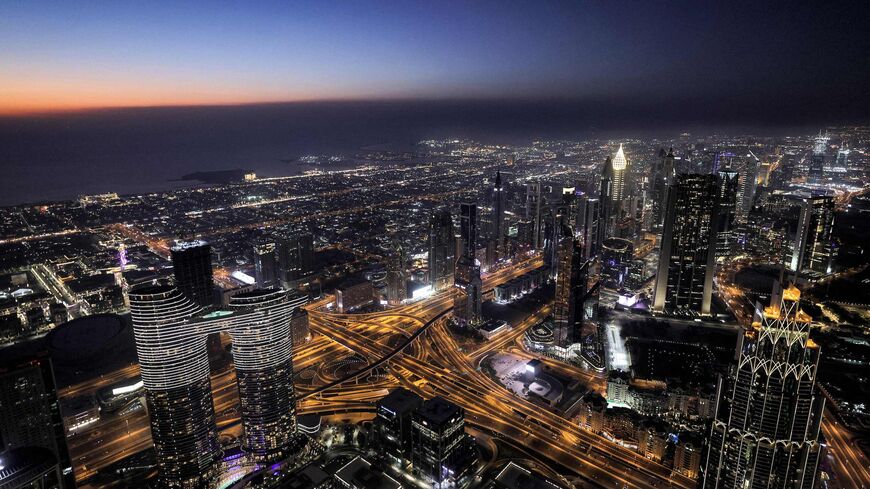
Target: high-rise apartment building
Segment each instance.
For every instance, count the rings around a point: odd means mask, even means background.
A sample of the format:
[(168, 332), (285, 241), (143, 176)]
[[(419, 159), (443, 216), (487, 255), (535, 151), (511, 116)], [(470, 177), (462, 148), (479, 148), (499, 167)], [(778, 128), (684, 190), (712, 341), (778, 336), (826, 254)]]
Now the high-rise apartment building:
[(532, 225), (531, 242), (532, 249), (537, 250), (542, 246), (541, 240), (542, 228), (542, 188), (539, 182), (526, 184), (525, 220), (529, 221)]
[(452, 285), (456, 258), (455, 252), (456, 246), (456, 239), (451, 215), (449, 209), (442, 209), (434, 213), (431, 218), (429, 224), (428, 253), (429, 281), (434, 290), (442, 290)]
[(669, 192), (666, 218), (664, 227), (653, 301), (653, 311), (661, 313), (684, 315), (709, 315), (711, 310), (714, 267), (716, 219), (718, 215), (719, 184), (717, 175), (701, 174), (682, 174), (677, 177), (676, 182)]
[(205, 341), (209, 334), (228, 332), (233, 337), (233, 355), (239, 387), (244, 449), (258, 461), (267, 462), (286, 457), (293, 444), (296, 428), (292, 368), (291, 316), (295, 307), (281, 290), (258, 290), (233, 296), (227, 309), (206, 313), (175, 287), (164, 285), (143, 285), (134, 288), (129, 294), (134, 334), (151, 422), (151, 432), (156, 452), (160, 483), (167, 487), (193, 489), (207, 486), (214, 480), (220, 455)]
[(811, 270), (821, 273), (830, 273), (832, 268), (834, 251), (832, 238), (835, 215), (835, 206), (833, 197), (819, 195), (804, 199), (801, 208), (790, 267), (794, 271), (799, 273), (804, 270)]
[(724, 258), (730, 256), (736, 249), (738, 232), (735, 228), (738, 203), (739, 174), (731, 169), (723, 169), (718, 172), (719, 178), (719, 207), (716, 228), (716, 258)]
[(781, 300), (764, 309), (760, 326), (745, 343), (737, 365), (727, 383), (720, 385), (716, 416), (710, 434), (703, 476), (703, 489), (813, 489), (818, 483), (817, 467), (822, 455), (819, 436), (824, 400), (815, 388), (819, 349), (809, 337), (811, 318), (800, 309), (800, 291), (793, 285), (780, 292)]
[(437, 487), (461, 487), (473, 473), (475, 462), (475, 457), (471, 439), (464, 431), (464, 409), (440, 397), (435, 397), (424, 402), (412, 415), (412, 438), (413, 442), (412, 459), (414, 470), (417, 474)]
[(287, 289), (296, 287), (302, 279), (309, 276), (315, 272), (316, 265), (313, 235), (306, 231), (285, 231), (277, 242), (277, 251), (279, 275), (279, 281), (282, 286)]
[(583, 258), (583, 249), (579, 241), (575, 239), (567, 226), (562, 225), (562, 235), (557, 246), (556, 279), (556, 286), (553, 307), (553, 325), (554, 342), (567, 359), (567, 349), (572, 345), (580, 342), (584, 316), (584, 302), (587, 290), (588, 268), (589, 262)]
[(0, 467), (7, 465), (9, 473), (0, 468), (0, 486), (7, 475), (17, 479), (21, 474), (13, 474), (12, 458), (22, 458), (21, 462), (36, 462), (45, 463), (47, 468), (38, 486), (24, 485), (19, 487), (60, 487), (64, 489), (75, 489), (75, 483), (60, 410), (51, 362), (46, 352), (16, 354), (7, 350), (0, 361)]
[(668, 190), (675, 180), (675, 169), (674, 164), (675, 158), (672, 147), (667, 152), (662, 148), (651, 178), (651, 213), (650, 230), (655, 233), (660, 233), (662, 229), (666, 212), (666, 206)]
[(476, 326), (482, 322), (482, 292), (481, 269), (479, 264), (475, 257), (476, 251), (477, 223), (477, 206), (473, 203), (462, 203), (460, 207), (460, 224), (462, 252), (456, 263), (454, 279), (454, 285), (459, 291), (455, 298), (453, 315), (456, 319), (465, 325)]
[(829, 139), (826, 133), (824, 136), (821, 131), (815, 139), (813, 148), (809, 163), (809, 170), (806, 178), (811, 182), (816, 183), (820, 183), (824, 181), (824, 175), (827, 150), (827, 144)]
[(423, 398), (403, 388), (397, 388), (376, 403), (376, 416), (372, 424), (372, 433), (374, 443), (390, 462), (402, 467), (411, 459), (412, 449), (412, 414), (423, 405)]
[(197, 240), (188, 242), (177, 242), (171, 249), (171, 256), (176, 287), (195, 304), (203, 308), (211, 307), (215, 301), (211, 255), (211, 246), (206, 242)]
[(501, 172), (497, 171), (492, 197), (492, 214), (491, 221), (490, 240), (494, 240), (498, 256), (503, 256), (505, 252), (504, 248), (506, 231), (505, 227), (506, 193), (502, 180)]
[(622, 208), (622, 203), (627, 195), (627, 180), (628, 162), (621, 143), (618, 149), (611, 161), (612, 169), (612, 182), (613, 188), (611, 197), (614, 209), (618, 211)]
[(264, 239), (254, 244), (253, 248), (255, 271), (255, 277), (258, 288), (270, 288), (278, 286), (278, 265), (277, 260), (276, 245), (274, 241), (268, 239)]

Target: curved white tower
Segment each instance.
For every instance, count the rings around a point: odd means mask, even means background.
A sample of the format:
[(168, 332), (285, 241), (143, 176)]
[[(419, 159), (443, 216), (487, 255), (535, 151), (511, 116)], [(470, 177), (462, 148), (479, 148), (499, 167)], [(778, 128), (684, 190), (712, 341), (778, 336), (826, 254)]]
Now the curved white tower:
[(613, 180), (612, 202), (619, 202), (624, 198), (625, 190), (625, 175), (627, 168), (627, 162), (622, 143), (612, 160)]

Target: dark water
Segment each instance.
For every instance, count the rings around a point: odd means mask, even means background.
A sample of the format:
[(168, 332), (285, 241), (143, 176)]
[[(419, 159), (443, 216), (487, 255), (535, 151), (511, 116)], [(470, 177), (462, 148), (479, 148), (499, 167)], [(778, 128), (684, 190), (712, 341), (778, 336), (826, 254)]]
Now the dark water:
[(664, 114), (653, 106), (592, 104), (559, 102), (446, 101), (442, 102), (356, 102), (109, 110), (48, 116), (0, 118), (0, 205), (72, 199), (79, 195), (113, 191), (123, 194), (163, 190), (192, 183), (173, 181), (188, 173), (239, 168), (270, 176), (294, 174), (300, 168), (283, 160), (307, 154), (349, 154), (365, 147), (409, 149), (420, 139), (450, 137), (476, 138), (490, 142), (526, 142), (539, 137), (576, 137), (613, 133), (636, 136), (641, 129), (665, 130), (663, 121), (671, 120), (674, 130), (684, 130), (687, 119), (676, 113)]

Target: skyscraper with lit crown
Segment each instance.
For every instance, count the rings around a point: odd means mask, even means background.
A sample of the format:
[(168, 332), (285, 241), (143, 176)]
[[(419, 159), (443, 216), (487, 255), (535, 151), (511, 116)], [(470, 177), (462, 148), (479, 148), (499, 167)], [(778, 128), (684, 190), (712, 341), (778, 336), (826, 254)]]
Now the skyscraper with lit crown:
[(628, 163), (621, 143), (618, 150), (611, 160), (612, 168), (612, 175), (613, 189), (611, 199), (617, 205), (613, 206), (618, 209), (626, 195), (626, 176)]
[(819, 436), (824, 400), (815, 387), (820, 348), (809, 338), (811, 318), (800, 309), (800, 291), (793, 285), (773, 296), (781, 296), (781, 300), (764, 309), (761, 320), (750, 333), (736, 367), (728, 383), (721, 387), (716, 416), (710, 433), (709, 448), (703, 473), (703, 489), (811, 489), (817, 485), (817, 469), (822, 453)]

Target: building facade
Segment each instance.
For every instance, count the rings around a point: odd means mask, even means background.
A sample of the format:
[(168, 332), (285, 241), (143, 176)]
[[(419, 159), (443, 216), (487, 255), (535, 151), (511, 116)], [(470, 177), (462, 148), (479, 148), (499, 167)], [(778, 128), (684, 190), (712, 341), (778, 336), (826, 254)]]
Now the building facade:
[(715, 220), (718, 215), (718, 199), (719, 191), (718, 176), (703, 174), (682, 174), (677, 177), (675, 184), (669, 193), (653, 302), (653, 311), (660, 313), (683, 315), (711, 315), (715, 249)]

